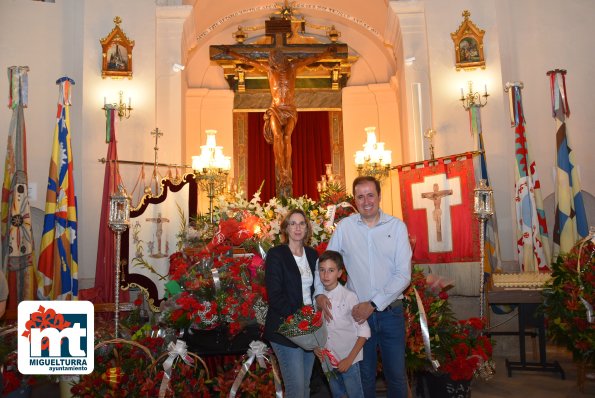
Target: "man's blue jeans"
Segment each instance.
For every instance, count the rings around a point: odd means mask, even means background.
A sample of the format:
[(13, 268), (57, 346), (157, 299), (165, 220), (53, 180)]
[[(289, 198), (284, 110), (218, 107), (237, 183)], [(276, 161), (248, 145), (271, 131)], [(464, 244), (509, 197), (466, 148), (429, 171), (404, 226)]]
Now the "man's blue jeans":
[(310, 398), (310, 382), (315, 356), (313, 352), (304, 350), (300, 348), (294, 348), (271, 342), (271, 345), (278, 361), (283, 381), (286, 398)]
[(362, 398), (364, 397), (360, 373), (360, 362), (355, 362), (345, 373), (341, 373), (337, 370), (335, 368), (329, 378), (329, 382), (333, 398), (342, 398), (346, 397), (353, 398)]
[(374, 312), (367, 320), (371, 330), (371, 336), (363, 346), (363, 359), (360, 363), (361, 378), (365, 397), (370, 398), (375, 397), (376, 385), (377, 352), (379, 346), (382, 359), (382, 367), (387, 388), (387, 398), (406, 398), (408, 389), (405, 366), (405, 330), (402, 304), (381, 312)]

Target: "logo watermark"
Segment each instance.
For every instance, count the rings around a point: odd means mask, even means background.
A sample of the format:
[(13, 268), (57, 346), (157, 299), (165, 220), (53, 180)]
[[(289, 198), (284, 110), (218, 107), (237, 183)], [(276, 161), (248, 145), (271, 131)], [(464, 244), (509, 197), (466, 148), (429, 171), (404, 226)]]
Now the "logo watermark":
[(88, 301), (22, 301), (18, 307), (18, 370), (23, 374), (88, 374), (92, 372), (94, 367), (94, 308), (92, 303)]

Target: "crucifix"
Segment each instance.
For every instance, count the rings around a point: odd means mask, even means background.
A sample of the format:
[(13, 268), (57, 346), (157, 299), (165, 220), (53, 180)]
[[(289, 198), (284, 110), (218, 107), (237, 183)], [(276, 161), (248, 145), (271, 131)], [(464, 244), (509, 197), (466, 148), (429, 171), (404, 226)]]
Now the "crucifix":
[(433, 192), (426, 192), (421, 194), (421, 198), (429, 199), (433, 202), (434, 208), (432, 215), (433, 219), (435, 223), (437, 241), (442, 243), (442, 232), (441, 221), (442, 217), (441, 202), (442, 198), (453, 194), (453, 190), (439, 190), (439, 186), (437, 183), (433, 183)]
[(265, 21), (265, 35), (272, 37), (272, 44), (252, 45), (247, 44), (229, 45), (216, 45), (210, 46), (210, 59), (215, 61), (228, 60), (238, 60), (243, 70), (250, 70), (250, 67), (263, 71), (267, 74), (272, 101), (264, 116), (265, 123), (263, 131), (266, 142), (273, 145), (275, 165), (276, 193), (279, 197), (292, 197), (291, 136), (298, 119), (298, 115), (295, 100), (295, 86), (298, 69), (323, 59), (333, 61), (347, 57), (348, 49), (346, 44), (331, 43), (327, 44), (287, 44), (287, 38), (292, 32), (290, 19), (270, 19)]
[[(423, 210), (426, 218), (428, 247), (429, 252), (434, 253), (449, 252), (453, 250), (453, 234), (451, 216), (451, 212), (454, 207), (462, 204), (461, 185), (461, 181), (460, 177), (455, 177), (449, 178), (446, 173), (423, 176), (423, 181), (411, 184), (411, 197), (414, 210)], [(439, 188), (444, 186), (444, 190)]]
[(151, 180), (155, 182), (156, 193), (159, 194), (159, 184), (157, 176), (158, 174), (158, 152), (159, 148), (158, 145), (158, 141), (159, 137), (163, 136), (163, 133), (156, 127), (150, 134), (155, 136), (154, 157), (154, 165), (153, 172)]

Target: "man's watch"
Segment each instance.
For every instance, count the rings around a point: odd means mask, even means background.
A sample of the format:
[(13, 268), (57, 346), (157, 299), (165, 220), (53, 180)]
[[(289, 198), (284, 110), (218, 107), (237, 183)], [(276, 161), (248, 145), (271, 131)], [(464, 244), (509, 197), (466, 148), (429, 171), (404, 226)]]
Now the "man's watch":
[(370, 301), (371, 306), (375, 309), (373, 310), (377, 310), (377, 305), (372, 301)]

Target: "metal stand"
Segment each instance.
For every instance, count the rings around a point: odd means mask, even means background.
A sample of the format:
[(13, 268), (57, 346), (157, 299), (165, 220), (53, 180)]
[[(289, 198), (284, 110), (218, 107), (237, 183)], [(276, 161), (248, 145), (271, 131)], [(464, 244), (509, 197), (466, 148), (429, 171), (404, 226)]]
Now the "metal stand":
[[(565, 380), (565, 372), (557, 361), (551, 362), (547, 362), (546, 349), (546, 335), (543, 315), (539, 315), (534, 318), (535, 310), (543, 301), (542, 290), (535, 289), (531, 290), (511, 289), (507, 289), (492, 287), (488, 293), (488, 297), (491, 304), (511, 304), (518, 305), (518, 333), (505, 333), (508, 334), (515, 334), (519, 336), (519, 361), (505, 361), (508, 377), (512, 377), (512, 371), (535, 371), (560, 373), (561, 379)], [(532, 334), (525, 331), (527, 327), (527, 319), (534, 319), (538, 332), (539, 362), (528, 362), (526, 358), (525, 345), (525, 337)]]
[(538, 315), (536, 319), (538, 331), (539, 362), (529, 362), (526, 360), (525, 341), (526, 334), (525, 330), (526, 326), (526, 317), (533, 316), (534, 311), (530, 311), (532, 306), (536, 308), (538, 304), (519, 303), (518, 309), (519, 329), (519, 347), (520, 361), (509, 361), (507, 358), (505, 361), (508, 377), (512, 377), (512, 370), (523, 371), (537, 371), (559, 373), (562, 380), (565, 380), (565, 373), (558, 361), (548, 363), (546, 353), (546, 335), (543, 315)]

